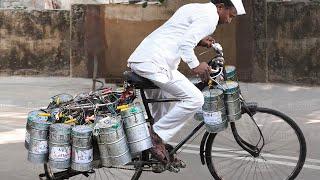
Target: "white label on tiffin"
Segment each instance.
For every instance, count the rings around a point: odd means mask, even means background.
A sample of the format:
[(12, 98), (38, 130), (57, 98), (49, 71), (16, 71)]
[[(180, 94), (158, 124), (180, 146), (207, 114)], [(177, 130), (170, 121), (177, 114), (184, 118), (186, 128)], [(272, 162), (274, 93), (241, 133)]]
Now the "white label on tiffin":
[(82, 164), (89, 163), (93, 160), (93, 149), (85, 150), (76, 149), (75, 152), (74, 157), (75, 155), (74, 159), (75, 163), (76, 163)]
[(25, 136), (25, 140), (28, 144), (30, 141), (30, 134), (27, 130)]
[(46, 154), (48, 151), (48, 142), (46, 141), (34, 141), (31, 147), (31, 152), (35, 153), (36, 154)]
[(206, 112), (204, 111), (203, 113), (204, 121), (206, 124), (213, 125), (221, 124), (222, 122), (221, 112), (220, 111), (216, 112)]
[(59, 159), (60, 160), (66, 160), (70, 159), (71, 155), (71, 148), (69, 147), (51, 147), (50, 151), (49, 158), (53, 160)]

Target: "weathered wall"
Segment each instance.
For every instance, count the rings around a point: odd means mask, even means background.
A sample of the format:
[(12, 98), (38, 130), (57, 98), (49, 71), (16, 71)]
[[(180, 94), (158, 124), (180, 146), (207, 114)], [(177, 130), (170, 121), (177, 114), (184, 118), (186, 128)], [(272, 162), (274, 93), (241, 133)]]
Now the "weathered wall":
[[(92, 77), (93, 57), (97, 57), (99, 65), (99, 77), (119, 79), (126, 68), (127, 59), (137, 46), (146, 36), (169, 18), (180, 5), (196, 1), (188, 0), (167, 1), (163, 6), (153, 5), (143, 8), (139, 5), (74, 5), (69, 16), (69, 11), (40, 11), (0, 10), (0, 73), (6, 74), (69, 75), (69, 59), (70, 61), (70, 75), (77, 77)], [(320, 35), (318, 29), (320, 22), (320, 4), (312, 2), (274, 2), (247, 0), (245, 4), (248, 15), (239, 17), (233, 24), (219, 27), (213, 36), (224, 46), (227, 64), (236, 64), (240, 78), (245, 81), (302, 83), (307, 84), (320, 84), (320, 64), (319, 59)], [(214, 53), (209, 53), (198, 58), (202, 61), (206, 61), (212, 57)], [(190, 72), (187, 66), (183, 62), (180, 68), (183, 72)], [(196, 48), (197, 53), (208, 50), (203, 48)], [(196, 2), (208, 2), (205, 0), (200, 0)]]
[(237, 65), (241, 80), (265, 82), (279, 82), (309, 84), (320, 84), (320, 63), (319, 59), (320, 53), (320, 32), (318, 28), (320, 24), (320, 4), (315, 2), (273, 2), (249, 0), (246, 4), (247, 15), (239, 18), (237, 29)]
[(46, 0), (0, 0), (0, 8), (10, 8), (23, 7), (33, 9), (44, 9), (44, 5)]
[(105, 63), (107, 46), (105, 36), (104, 11), (104, 6), (98, 5), (73, 5), (71, 12), (71, 55), (70, 60), (71, 72), (71, 76), (76, 77), (92, 77), (94, 55), (96, 56), (98, 61), (98, 76), (103, 77), (105, 76)]
[(0, 7), (2, 8), (6, 8), (10, 7), (19, 6), (23, 5), (23, 3), (25, 3), (20, 0), (0, 0)]
[[(93, 58), (88, 58), (85, 53), (89, 51), (90, 46), (85, 46), (91, 38), (85, 38), (93, 25), (94, 24), (89, 25), (90, 22), (87, 17), (91, 16), (90, 12), (94, 11), (98, 12), (95, 16), (99, 23), (94, 29), (102, 29), (105, 31), (93, 34), (99, 34), (98, 37), (104, 38), (104, 42), (91, 43), (104, 51), (105, 55), (103, 60), (102, 55), (98, 55), (99, 63), (99, 75), (108, 78), (117, 79), (122, 77), (122, 72), (126, 70), (127, 59), (134, 50), (143, 39), (154, 30), (165, 22), (175, 11), (179, 7), (183, 4), (188, 3), (188, 1), (169, 1), (164, 5), (160, 6), (156, 5), (150, 5), (146, 8), (142, 8), (141, 5), (74, 5), (72, 8), (72, 14), (78, 14), (77, 17), (81, 17), (80, 19), (72, 17), (72, 44), (77, 45), (72, 51), (71, 62), (72, 67), (77, 71), (72, 71), (73, 76), (92, 76), (92, 64)], [(231, 25), (219, 28), (214, 36), (217, 40), (222, 43), (226, 50), (226, 53), (229, 64), (235, 64), (236, 51), (235, 44), (235, 28), (236, 22)], [(199, 57), (201, 61), (207, 61), (213, 56), (213, 52), (211, 52)], [(188, 73), (189, 71), (186, 65), (181, 65), (181, 70)], [(198, 53), (208, 50), (204, 48), (197, 48), (196, 52)], [(103, 27), (98, 28), (101, 22), (103, 19)], [(202, 2), (206, 1), (198, 1)]]
[[(61, 9), (70, 10), (71, 6), (71, 4), (99, 4), (120, 3), (127, 3), (132, 2), (136, 3), (144, 0), (0, 0), (0, 8), (13, 8), (22, 7), (32, 9)], [(158, 1), (156, 0), (149, 0), (149, 3), (153, 1)]]
[(265, 18), (266, 2), (264, 1), (248, 0), (244, 2), (247, 14), (239, 17), (237, 17), (236, 43), (236, 62), (239, 79), (242, 81), (255, 81), (264, 82), (267, 80), (266, 71), (267, 73), (266, 62), (265, 58), (266, 56), (266, 50), (265, 37), (266, 35)]
[(267, 21), (267, 51), (268, 73), (269, 82), (270, 81), (315, 84), (320, 84), (320, 33), (319, 29), (320, 25), (320, 3), (302, 3), (304, 2), (296, 3), (289, 3), (291, 2), (282, 3), (268, 2)]
[(70, 40), (69, 25), (70, 27), (69, 18), (69, 11), (36, 11), (14, 10), (0, 10), (0, 70), (1, 74), (18, 75), (22, 74), (33, 75), (69, 75), (69, 46)]

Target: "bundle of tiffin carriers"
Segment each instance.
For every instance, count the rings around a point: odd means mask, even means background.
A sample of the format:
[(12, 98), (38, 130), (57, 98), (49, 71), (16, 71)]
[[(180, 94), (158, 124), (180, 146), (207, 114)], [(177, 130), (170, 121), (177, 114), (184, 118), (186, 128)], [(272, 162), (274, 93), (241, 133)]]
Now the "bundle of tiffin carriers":
[(48, 163), (52, 168), (59, 169), (66, 169), (70, 168), (76, 171), (88, 171), (92, 169), (94, 162), (98, 161), (100, 166), (108, 167), (120, 165), (124, 165), (132, 161), (132, 158), (141, 152), (152, 147), (151, 139), (146, 122), (143, 107), (138, 103), (133, 103), (136, 96), (133, 89), (118, 90), (114, 90), (110, 88), (105, 88), (97, 91), (86, 93), (82, 93), (74, 97), (68, 94), (60, 94), (52, 97), (50, 102), (47, 108), (31, 111), (28, 115), (26, 126), (26, 131), (25, 146), (28, 151), (28, 161), (38, 164)]

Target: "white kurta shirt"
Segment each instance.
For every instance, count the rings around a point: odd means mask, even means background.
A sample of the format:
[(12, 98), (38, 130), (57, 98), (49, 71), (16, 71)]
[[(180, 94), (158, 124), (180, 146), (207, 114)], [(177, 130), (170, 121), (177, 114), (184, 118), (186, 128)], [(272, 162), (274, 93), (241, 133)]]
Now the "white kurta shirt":
[(177, 69), (181, 59), (188, 64), (188, 66), (192, 69), (199, 65), (199, 61), (194, 52), (194, 47), (198, 44), (200, 40), (207, 36), (212, 34), (215, 30), (219, 20), (219, 17), (216, 6), (212, 3), (194, 3), (185, 5), (178, 9), (170, 19), (144, 39), (129, 58), (128, 63), (150, 62), (167, 70), (175, 70)]

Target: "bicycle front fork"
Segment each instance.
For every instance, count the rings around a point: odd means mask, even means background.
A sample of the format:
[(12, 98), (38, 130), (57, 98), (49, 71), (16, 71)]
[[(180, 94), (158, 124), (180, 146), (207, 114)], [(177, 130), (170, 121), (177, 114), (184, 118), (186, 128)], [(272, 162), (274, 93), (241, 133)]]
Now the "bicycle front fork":
[[(243, 102), (242, 107), (242, 114), (248, 114), (255, 124), (258, 129), (259, 130), (262, 142), (262, 146), (260, 147), (258, 147), (259, 143), (257, 145), (253, 145), (244, 140), (239, 134), (236, 127), (235, 122), (232, 122), (230, 123), (232, 132), (234, 137), (236, 141), (239, 145), (241, 147), (250, 154), (254, 157), (259, 157), (260, 155), (260, 153), (264, 146), (264, 138), (262, 133), (259, 127), (254, 120), (253, 116), (256, 112), (256, 107), (257, 109), (258, 105), (257, 103), (247, 103)], [(206, 132), (203, 137), (200, 146), (200, 156), (201, 162), (204, 166), (205, 164), (205, 149), (206, 143), (209, 137), (210, 133)]]
[[(260, 155), (260, 153), (264, 146), (265, 142), (264, 137), (260, 128), (253, 117), (256, 112), (256, 107), (257, 109), (258, 105), (257, 103), (246, 103), (244, 100), (241, 105), (242, 113), (243, 114), (245, 113), (249, 115), (250, 118), (253, 122), (257, 128), (259, 132), (260, 136), (260, 138), (257, 144), (255, 145), (253, 145), (243, 139), (239, 134), (236, 127), (235, 122), (232, 122), (230, 123), (232, 132), (235, 139), (239, 146), (240, 146), (246, 151), (254, 157), (259, 157)], [(262, 146), (260, 147), (258, 147), (261, 141), (262, 141)]]

